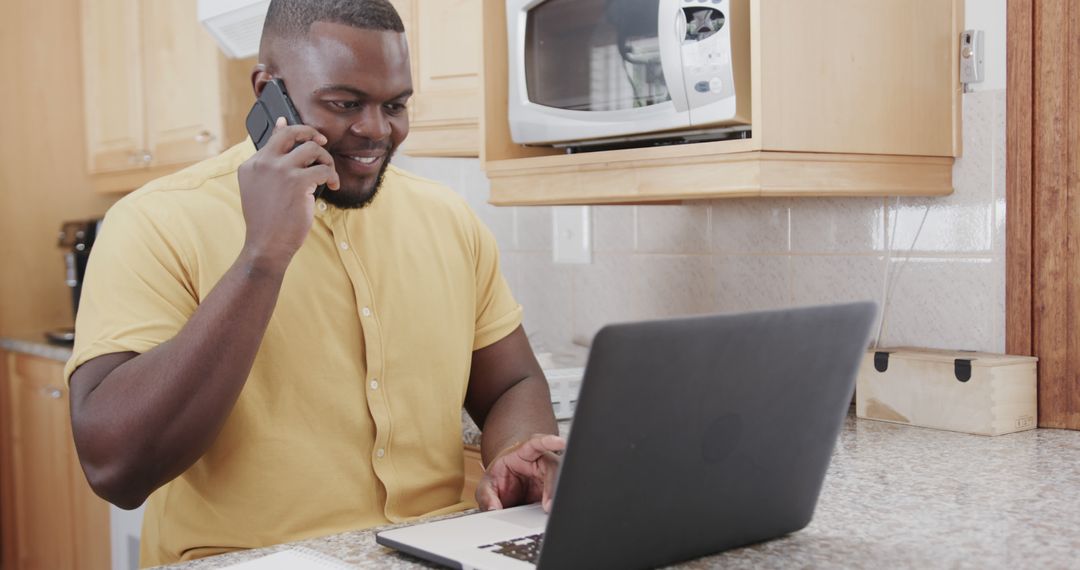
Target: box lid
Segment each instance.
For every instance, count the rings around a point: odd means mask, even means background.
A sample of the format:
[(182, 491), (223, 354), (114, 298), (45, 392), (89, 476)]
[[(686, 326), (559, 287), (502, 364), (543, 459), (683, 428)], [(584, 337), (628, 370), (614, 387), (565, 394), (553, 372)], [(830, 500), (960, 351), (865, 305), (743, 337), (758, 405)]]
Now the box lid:
[(1012, 355), (972, 351), (950, 350), (908, 347), (880, 347), (866, 351), (871, 355), (881, 352), (889, 353), (889, 358), (900, 358), (914, 360), (931, 361), (952, 364), (958, 359), (969, 360), (972, 367), (989, 367), (1015, 365), (1025, 363), (1033, 363), (1038, 361), (1038, 357), (1030, 356)]

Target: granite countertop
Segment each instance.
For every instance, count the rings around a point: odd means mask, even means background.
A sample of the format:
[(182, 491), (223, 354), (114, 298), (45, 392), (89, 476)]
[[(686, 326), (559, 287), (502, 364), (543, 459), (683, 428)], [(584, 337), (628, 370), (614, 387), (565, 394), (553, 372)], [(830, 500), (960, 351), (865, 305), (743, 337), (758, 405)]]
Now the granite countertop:
[(65, 362), (70, 358), (72, 350), (70, 345), (57, 345), (46, 342), (43, 334), (24, 334), (0, 337), (0, 350), (32, 355), (61, 362)]
[[(806, 529), (776, 540), (681, 564), (679, 568), (787, 568), (796, 567), (1003, 568), (1007, 567), (1062, 568), (1073, 566), (1080, 550), (1080, 447), (1080, 432), (1042, 429), (995, 437), (976, 436), (849, 418), (832, 461), (813, 521)], [(171, 566), (183, 570), (203, 570), (238, 563), (293, 546), (305, 546), (356, 566), (398, 569), (428, 568), (427, 563), (376, 545), (372, 529), (219, 556)]]

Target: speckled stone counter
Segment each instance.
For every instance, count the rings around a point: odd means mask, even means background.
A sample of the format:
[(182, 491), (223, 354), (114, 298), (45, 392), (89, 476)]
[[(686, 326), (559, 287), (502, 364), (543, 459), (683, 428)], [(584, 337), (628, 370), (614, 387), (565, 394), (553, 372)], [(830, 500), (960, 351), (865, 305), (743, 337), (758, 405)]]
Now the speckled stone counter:
[[(812, 522), (806, 529), (780, 539), (681, 564), (681, 568), (1077, 568), (1080, 551), (1080, 431), (1038, 430), (990, 438), (848, 418)], [(373, 530), (347, 533), (295, 543), (338, 558), (359, 568), (427, 568), (426, 563), (376, 545)], [(283, 545), (173, 565), (186, 570), (204, 570), (248, 560), (288, 547)]]
[(44, 340), (44, 336), (22, 335), (0, 338), (0, 350), (32, 355), (56, 361), (65, 362), (71, 357), (71, 346), (49, 344)]

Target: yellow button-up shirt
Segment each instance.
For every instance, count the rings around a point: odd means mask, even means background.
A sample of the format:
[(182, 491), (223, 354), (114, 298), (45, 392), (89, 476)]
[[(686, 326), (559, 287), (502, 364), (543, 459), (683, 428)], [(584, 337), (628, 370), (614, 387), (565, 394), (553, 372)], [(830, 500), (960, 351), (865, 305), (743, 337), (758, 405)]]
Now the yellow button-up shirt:
[[(318, 202), (313, 228), (287, 270), (277, 303), (247, 382), (217, 441), (193, 466), (148, 499), (142, 534), (142, 564), (160, 564), (382, 524), (466, 507), (459, 501), (463, 480), (460, 414), (468, 382), (472, 352), (502, 339), (521, 323), (521, 312), (500, 272), (497, 247), (493, 237), (458, 195), (439, 185), (390, 166), (378, 196), (364, 209), (342, 210)], [(122, 351), (144, 352), (175, 336), (239, 255), (245, 233), (236, 171), (255, 151), (248, 141), (215, 158), (154, 182), (122, 199), (109, 212), (94, 247), (83, 290), (74, 351), (65, 375), (93, 357)]]

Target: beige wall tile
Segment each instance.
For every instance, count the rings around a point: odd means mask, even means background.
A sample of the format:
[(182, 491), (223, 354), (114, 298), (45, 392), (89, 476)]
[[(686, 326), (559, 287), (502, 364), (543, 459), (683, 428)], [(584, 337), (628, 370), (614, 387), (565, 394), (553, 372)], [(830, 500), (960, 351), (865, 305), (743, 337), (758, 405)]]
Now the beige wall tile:
[(576, 335), (590, 340), (601, 327), (609, 323), (711, 312), (714, 308), (716, 287), (712, 258), (708, 256), (631, 255), (627, 254), (596, 254), (592, 264), (577, 267), (574, 274), (574, 330)]
[(796, 253), (862, 253), (883, 251), (885, 247), (885, 215), (883, 198), (810, 198), (791, 201), (791, 252)]
[(542, 206), (514, 207), (516, 242), (515, 248), (520, 251), (537, 252), (545, 251), (549, 252), (549, 257), (553, 246), (553, 230), (552, 211), (551, 207)]
[[(912, 258), (901, 271), (894, 270), (895, 285), (890, 296), (882, 343), (887, 346), (908, 345), (950, 349), (996, 351), (1001, 334), (994, 330), (997, 306), (997, 271), (992, 257), (980, 258)], [(903, 260), (893, 260), (893, 266), (904, 264)]]
[(642, 206), (637, 208), (637, 251), (645, 253), (706, 253), (710, 250), (709, 235), (709, 207), (707, 203), (689, 203), (685, 205), (670, 205)]
[(721, 312), (733, 312), (782, 308), (791, 305), (791, 261), (788, 255), (760, 256), (721, 256), (715, 256), (714, 262), (716, 285), (716, 311)]
[(710, 230), (712, 239), (713, 252), (728, 254), (767, 253), (787, 253), (790, 249), (790, 221), (789, 212), (790, 200), (753, 198), (716, 200), (710, 202), (711, 210)]
[(592, 206), (593, 251), (599, 253), (630, 253), (636, 250), (636, 220), (637, 210), (635, 206), (623, 205), (615, 206)]

